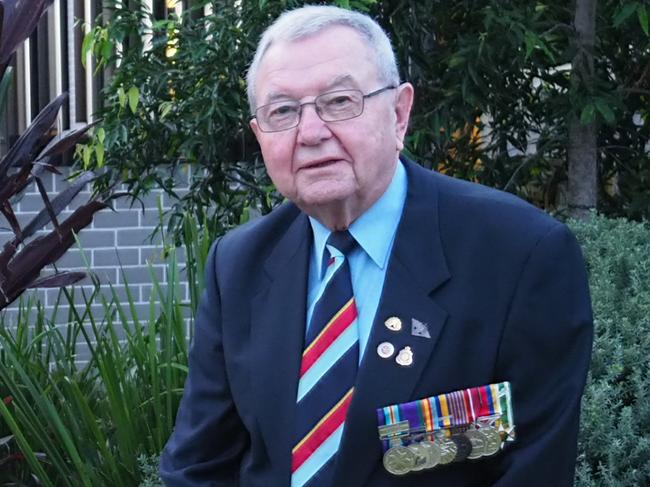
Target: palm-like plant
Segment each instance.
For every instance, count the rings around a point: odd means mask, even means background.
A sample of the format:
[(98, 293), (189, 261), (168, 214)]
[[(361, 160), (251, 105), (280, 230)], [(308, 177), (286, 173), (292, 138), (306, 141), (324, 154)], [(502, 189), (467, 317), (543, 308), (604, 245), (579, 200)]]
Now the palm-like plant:
[[(57, 217), (68, 204), (95, 175), (91, 172), (83, 172), (62, 192), (50, 201), (41, 179), (45, 171), (59, 173), (55, 166), (58, 156), (74, 147), (90, 127), (90, 124), (61, 136), (55, 137), (50, 129), (67, 97), (64, 92), (46, 106), (17, 141), (0, 161), (0, 211), (9, 223), (14, 235), (0, 251), (0, 310), (6, 307), (27, 289), (37, 287), (58, 287), (74, 283), (84, 277), (84, 273), (74, 272), (62, 272), (39, 279), (42, 270), (60, 258), (75, 241), (74, 235), (91, 223), (94, 214), (107, 206), (105, 198), (94, 197), (79, 207), (65, 221), (59, 221)], [(50, 4), (52, 0), (0, 0), (0, 108), (4, 103), (12, 75), (9, 63), (18, 46), (31, 34), (42, 14)], [(36, 184), (43, 199), (43, 210), (22, 228), (14, 213), (11, 201), (32, 183)], [(52, 230), (36, 237), (36, 232), (48, 224), (52, 224)]]

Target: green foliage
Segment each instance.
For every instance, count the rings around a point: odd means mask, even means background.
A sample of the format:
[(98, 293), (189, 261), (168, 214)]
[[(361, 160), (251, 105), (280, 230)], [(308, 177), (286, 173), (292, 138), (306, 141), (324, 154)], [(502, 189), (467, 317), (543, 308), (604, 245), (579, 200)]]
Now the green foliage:
[(396, 8), (386, 11), (383, 20), (393, 32), (403, 65), (408, 67), (406, 78), (415, 82), (417, 92), (409, 148), (424, 163), (444, 172), (512, 191), (546, 209), (562, 208), (567, 177), (566, 170), (568, 135), (567, 121), (576, 115), (585, 123), (597, 121), (600, 168), (600, 207), (605, 213), (636, 218), (649, 215), (649, 159), (645, 146), (649, 133), (647, 97), (650, 85), (645, 69), (650, 61), (649, 40), (643, 29), (643, 22), (633, 22), (632, 14), (645, 11), (646, 2), (634, 2), (631, 9), (617, 1), (598, 1), (596, 46), (593, 79), (590, 83), (576, 82), (570, 64), (576, 54), (572, 5), (562, 1), (522, 2), (484, 0), (476, 2), (383, 2)]
[(595, 339), (590, 373), (583, 402), (576, 486), (581, 487), (598, 487), (646, 485), (650, 482), (650, 358), (650, 282), (650, 225), (646, 223), (634, 223), (621, 219), (610, 219), (594, 215), (590, 220), (583, 222), (571, 221), (570, 225), (581, 243), (587, 261), (595, 320)]
[[(285, 8), (296, 6), (300, 2), (197, 2), (179, 18), (173, 13), (166, 19), (157, 19), (142, 2), (107, 2), (111, 20), (96, 25), (84, 40), (84, 52), (93, 52), (100, 67), (110, 66), (113, 70), (112, 82), (104, 91), (104, 108), (101, 112), (103, 137), (96, 136), (92, 145), (80, 150), (87, 168), (107, 167), (109, 171), (96, 184), (103, 189), (115, 186), (123, 179), (134, 194), (139, 195), (154, 187), (161, 187), (175, 197), (173, 173), (187, 162), (198, 168), (198, 174), (192, 182), (189, 194), (180, 198), (171, 212), (170, 226), (180, 237), (183, 215), (187, 212), (198, 215), (203, 224), (210, 225), (214, 233), (220, 233), (240, 223), (250, 207), (267, 213), (279, 200), (264, 173), (256, 142), (248, 126), (250, 116), (246, 100), (245, 74), (258, 38), (266, 25)], [(374, 0), (339, 2), (361, 9), (372, 4)], [(204, 5), (210, 5), (214, 14), (202, 15)], [(93, 148), (101, 147), (101, 158)]]
[[(564, 1), (521, 2), (494, 0), (467, 2), (417, 2), (410, 0), (338, 0), (336, 4), (369, 12), (385, 27), (394, 41), (403, 79), (415, 83), (416, 99), (406, 151), (426, 166), (457, 176), (512, 191), (548, 210), (563, 209), (566, 191), (567, 121), (576, 116), (585, 123), (597, 122), (600, 166), (600, 209), (607, 214), (638, 218), (650, 216), (650, 166), (645, 146), (650, 136), (648, 117), (650, 38), (647, 33), (648, 0), (631, 2), (598, 1), (597, 35), (593, 76), (588, 83), (571, 75), (570, 63), (576, 54), (572, 7)], [(119, 2), (109, 7), (110, 15), (101, 18), (83, 45), (95, 55), (101, 69), (111, 69), (112, 81), (105, 90), (105, 105), (102, 111), (104, 136), (92, 142), (102, 150), (82, 150), (87, 168), (107, 166), (109, 170), (99, 184), (109, 187), (122, 175), (136, 196), (157, 185), (179, 198), (171, 213), (170, 225), (178, 235), (184, 209), (197, 215), (218, 234), (239, 223), (250, 209), (267, 213), (279, 200), (264, 172), (258, 148), (250, 130), (244, 76), (260, 33), (282, 10), (313, 2), (286, 0), (279, 2), (200, 2), (180, 17), (156, 18), (143, 4)], [(175, 195), (172, 174), (185, 161), (196, 165), (198, 171), (188, 195)], [(203, 4), (212, 6), (212, 15), (202, 16)]]
[(160, 455), (150, 455), (152, 456), (141, 455), (138, 460), (140, 468), (142, 480), (138, 487), (164, 487), (164, 486), (158, 472), (158, 467), (160, 459)]
[[(187, 340), (196, 303), (208, 250), (205, 238), (195, 238), (187, 245), (188, 265), (186, 271), (192, 290), (190, 303), (184, 303), (180, 295), (181, 268), (176, 259), (175, 246), (168, 246), (166, 265), (167, 284), (163, 285), (152, 275), (153, 288), (148, 315), (139, 313), (127, 282), (127, 300), (121, 300), (114, 290), (108, 298), (99, 292), (97, 280), (94, 292), (88, 293), (81, 289), (63, 290), (52, 317), (47, 316), (41, 304), (23, 300), (17, 325), (11, 327), (0, 317), (0, 388), (1, 399), (12, 397), (6, 403), (0, 400), (0, 427), (3, 435), (14, 434), (15, 451), (20, 450), (22, 461), (0, 466), (0, 481), (33, 473), (44, 486), (136, 485), (152, 475), (150, 462), (139, 460), (159, 453), (171, 433), (187, 370)], [(189, 218), (185, 220), (187, 234), (193, 236), (199, 233), (197, 222)], [(91, 356), (86, 362), (79, 354), (85, 348)], [(68, 325), (56, 326), (63, 318)], [(194, 229), (187, 228), (193, 221)]]

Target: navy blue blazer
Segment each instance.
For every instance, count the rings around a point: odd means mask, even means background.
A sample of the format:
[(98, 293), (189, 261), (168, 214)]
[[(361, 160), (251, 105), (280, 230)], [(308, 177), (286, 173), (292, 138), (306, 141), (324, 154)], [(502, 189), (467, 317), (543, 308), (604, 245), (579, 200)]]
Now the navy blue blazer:
[[(434, 173), (407, 161), (408, 194), (388, 268), (384, 289), (362, 363), (338, 454), (334, 486), (526, 486), (573, 485), (580, 401), (588, 368), (592, 338), (592, 319), (586, 274), (579, 245), (565, 226), (515, 196)], [(289, 202), (267, 215), (229, 233), (214, 244), (206, 267), (207, 285), (198, 313), (187, 381), (174, 432), (161, 458), (161, 475), (168, 486), (289, 486), (294, 412), (305, 324), (308, 267), (312, 236), (307, 216)], [(375, 409), (383, 406), (501, 381), (511, 381), (517, 440), (495, 457), (459, 463), (396, 478), (382, 467)], [(390, 315), (429, 323), (430, 339), (391, 332), (383, 324)], [(409, 345), (413, 352), (413, 366), (401, 367), (378, 356), (374, 349), (382, 342), (391, 341), (397, 350)]]

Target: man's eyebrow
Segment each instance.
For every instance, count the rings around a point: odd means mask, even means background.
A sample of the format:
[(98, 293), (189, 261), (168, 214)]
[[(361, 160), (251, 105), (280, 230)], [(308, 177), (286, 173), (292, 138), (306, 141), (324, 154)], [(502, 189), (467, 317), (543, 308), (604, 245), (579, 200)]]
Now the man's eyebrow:
[(270, 92), (266, 97), (265, 104), (280, 100), (294, 100), (294, 98), (287, 94), (282, 92)]
[(334, 78), (331, 82), (326, 85), (326, 91), (337, 87), (341, 85), (351, 85), (357, 88), (357, 84), (354, 78), (348, 74), (340, 75)]
[[(337, 76), (330, 82), (325, 85), (323, 92), (327, 92), (331, 90), (345, 85), (350, 86), (356, 88), (357, 84), (354, 78), (348, 74)], [(278, 91), (271, 91), (265, 98), (265, 104), (272, 103), (276, 101), (285, 100), (294, 100), (296, 99), (284, 92)]]

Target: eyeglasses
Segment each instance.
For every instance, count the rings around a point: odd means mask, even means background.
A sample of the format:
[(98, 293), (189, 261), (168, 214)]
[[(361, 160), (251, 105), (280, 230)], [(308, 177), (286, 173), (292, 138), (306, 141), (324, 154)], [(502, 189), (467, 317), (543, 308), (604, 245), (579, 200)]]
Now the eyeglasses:
[(307, 105), (314, 105), (316, 112), (320, 119), (326, 122), (332, 122), (348, 120), (360, 116), (363, 112), (365, 99), (375, 96), (387, 90), (395, 90), (396, 86), (390, 85), (366, 94), (359, 90), (353, 89), (339, 90), (323, 93), (315, 97), (313, 101), (302, 103), (296, 100), (284, 100), (264, 105), (256, 109), (255, 114), (259, 128), (264, 132), (277, 132), (286, 130), (296, 127), (299, 123), (303, 107)]

